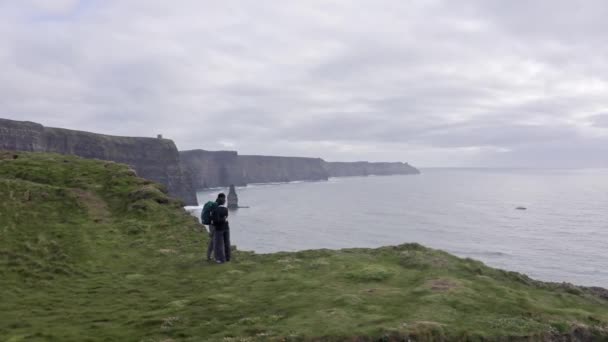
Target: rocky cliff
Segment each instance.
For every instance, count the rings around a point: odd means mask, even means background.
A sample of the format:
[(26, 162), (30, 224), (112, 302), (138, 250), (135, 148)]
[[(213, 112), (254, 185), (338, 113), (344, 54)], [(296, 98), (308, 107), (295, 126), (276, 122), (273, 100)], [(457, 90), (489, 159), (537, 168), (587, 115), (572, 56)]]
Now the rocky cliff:
[(264, 183), (281, 182), (300, 181), (302, 180), (309, 181), (328, 180), (328, 173), (324, 166), (324, 161), (319, 158), (287, 157), (268, 156), (243, 155), (238, 158), (243, 174), (244, 179), (248, 183)]
[(241, 166), (239, 162), (239, 157), (237, 151), (209, 151), (197, 149), (199, 150), (180, 151), (180, 158), (182, 165), (192, 176), (192, 181), (195, 188), (200, 189), (233, 185), (240, 186), (246, 185)]
[(418, 174), (421, 172), (407, 163), (395, 162), (390, 163), (388, 162), (325, 162), (324, 165), (330, 177), (366, 176), (371, 175), (395, 175)]
[(219, 151), (191, 150), (180, 152), (180, 157), (183, 167), (192, 175), (194, 187), (199, 189), (228, 186), (232, 184), (241, 186), (252, 183), (263, 183), (301, 181), (311, 181), (326, 180), (331, 177), (409, 174), (419, 174), (418, 170), (406, 163), (397, 162), (393, 163), (349, 162), (326, 162), (319, 158), (288, 157), (272, 156), (240, 155), (235, 151)]
[(197, 204), (195, 191), (187, 170), (183, 170), (180, 164), (178, 151), (173, 141), (166, 139), (126, 137), (111, 136), (72, 130), (46, 127), (35, 123), (0, 119), (0, 149), (21, 151), (50, 152), (75, 155), (83, 157), (114, 161), (132, 166), (139, 176), (164, 184), (171, 195), (181, 199), (188, 205), (193, 205)]
[(323, 160), (318, 158), (283, 157), (269, 156), (238, 155), (237, 151), (219, 151), (191, 150), (180, 152), (180, 157), (183, 167), (190, 172), (195, 188), (200, 189), (233, 185), (241, 186), (252, 183), (285, 182), (303, 180), (327, 180), (328, 174), (323, 164)]
[(118, 137), (65, 129), (45, 127), (36, 123), (0, 119), (0, 149), (71, 154), (83, 157), (114, 161), (131, 165), (137, 172), (139, 176), (164, 184), (167, 188), (170, 194), (183, 200), (188, 205), (197, 204), (195, 190), (233, 185), (241, 186), (251, 183), (259, 183), (326, 180), (330, 177), (404, 174), (415, 174), (420, 172), (406, 163), (328, 162), (318, 158), (240, 155), (235, 151), (218, 151), (194, 150), (178, 152), (173, 140), (150, 138)]
[(38, 123), (16, 121), (4, 119), (0, 119), (0, 149), (3, 149), (17, 151), (44, 151), (44, 127)]

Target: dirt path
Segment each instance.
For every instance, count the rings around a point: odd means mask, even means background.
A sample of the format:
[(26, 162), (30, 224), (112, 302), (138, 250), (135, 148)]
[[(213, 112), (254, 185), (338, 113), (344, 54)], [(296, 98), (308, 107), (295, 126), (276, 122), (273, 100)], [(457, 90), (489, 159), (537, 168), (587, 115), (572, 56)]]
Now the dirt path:
[(97, 195), (89, 191), (81, 189), (71, 189), (70, 192), (77, 198), (78, 202), (84, 206), (87, 210), (91, 218), (97, 223), (106, 223), (111, 216), (105, 201)]

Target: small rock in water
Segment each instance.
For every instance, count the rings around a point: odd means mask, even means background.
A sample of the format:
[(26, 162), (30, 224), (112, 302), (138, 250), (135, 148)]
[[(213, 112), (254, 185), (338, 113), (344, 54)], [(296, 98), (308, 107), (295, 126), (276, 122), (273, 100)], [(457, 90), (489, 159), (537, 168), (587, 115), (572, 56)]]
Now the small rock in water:
[(235, 187), (234, 185), (230, 185), (229, 193), (227, 199), (227, 207), (230, 209), (237, 209), (239, 208), (238, 203), (238, 197), (236, 193)]
[(527, 210), (527, 208), (526, 207), (518, 206), (520, 207), (516, 207), (516, 210)]

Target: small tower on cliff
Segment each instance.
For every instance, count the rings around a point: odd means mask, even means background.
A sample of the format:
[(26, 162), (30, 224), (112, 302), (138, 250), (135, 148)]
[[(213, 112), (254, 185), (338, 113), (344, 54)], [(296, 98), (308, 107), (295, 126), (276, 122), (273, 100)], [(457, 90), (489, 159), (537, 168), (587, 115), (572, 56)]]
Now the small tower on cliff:
[(230, 209), (238, 209), (239, 205), (238, 204), (238, 197), (234, 185), (230, 185), (229, 194), (228, 192), (227, 201), (227, 207)]

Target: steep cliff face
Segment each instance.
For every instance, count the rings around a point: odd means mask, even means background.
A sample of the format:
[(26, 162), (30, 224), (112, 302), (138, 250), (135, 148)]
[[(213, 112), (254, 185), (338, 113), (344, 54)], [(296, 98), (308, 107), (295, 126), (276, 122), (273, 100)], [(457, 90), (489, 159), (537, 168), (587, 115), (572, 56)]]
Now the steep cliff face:
[(407, 163), (395, 162), (391, 163), (385, 162), (379, 162), (375, 163), (369, 162), (325, 162), (325, 167), (330, 177), (366, 176), (371, 175), (394, 175), (417, 174), (421, 172)]
[(75, 155), (87, 158), (92, 158), (113, 161), (130, 165), (136, 170), (139, 176), (158, 182), (166, 186), (171, 195), (181, 199), (188, 205), (193, 205), (197, 204), (195, 191), (187, 171), (182, 169), (179, 159), (179, 154), (173, 141), (165, 139), (125, 137), (111, 136), (57, 128), (50, 128), (34, 123), (0, 119), (0, 149), (41, 152), (50, 152)]
[(364, 176), (369, 175), (368, 162), (326, 162), (324, 165), (330, 177), (341, 177), (360, 176)]
[(215, 187), (223, 187), (231, 185), (241, 186), (252, 183), (265, 183), (299, 181), (311, 181), (326, 180), (330, 177), (409, 174), (418, 174), (418, 170), (406, 163), (334, 162), (326, 162), (319, 158), (286, 157), (272, 156), (240, 155), (235, 151), (218, 151), (193, 150), (180, 152), (180, 158), (183, 166), (192, 176), (193, 184), (196, 190)]
[(303, 180), (325, 180), (329, 177), (327, 171), (324, 167), (322, 159), (315, 158), (240, 155), (235, 151), (217, 151), (191, 150), (179, 152), (182, 166), (191, 173), (194, 186), (197, 189), (234, 185), (241, 186), (251, 183), (285, 182)]
[(2, 119), (0, 119), (0, 148), (3, 149), (17, 151), (43, 151), (44, 147), (44, 127), (39, 124), (31, 122), (25, 122)]
[(319, 158), (285, 157), (243, 155), (238, 158), (243, 174), (244, 178), (247, 183), (260, 183), (283, 182), (306, 180), (307, 181), (328, 180), (328, 173), (324, 166), (324, 161)]
[(21, 151), (50, 152), (75, 155), (83, 157), (114, 161), (131, 165), (137, 172), (139, 176), (164, 184), (171, 195), (181, 199), (188, 205), (197, 204), (195, 190), (233, 185), (241, 186), (251, 183), (259, 183), (326, 180), (330, 177), (407, 174), (416, 174), (420, 172), (406, 163), (326, 162), (319, 158), (240, 155), (235, 151), (217, 151), (195, 150), (178, 152), (173, 140), (150, 138), (119, 137), (65, 129), (45, 127), (36, 123), (0, 119), (0, 149)]
[(209, 151), (199, 150), (180, 151), (180, 159), (183, 166), (191, 174), (193, 184), (196, 189), (200, 189), (224, 186), (228, 186), (232, 184), (239, 186), (246, 185), (240, 163), (237, 151)]

